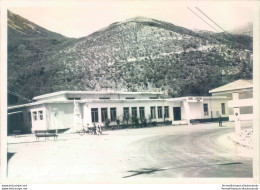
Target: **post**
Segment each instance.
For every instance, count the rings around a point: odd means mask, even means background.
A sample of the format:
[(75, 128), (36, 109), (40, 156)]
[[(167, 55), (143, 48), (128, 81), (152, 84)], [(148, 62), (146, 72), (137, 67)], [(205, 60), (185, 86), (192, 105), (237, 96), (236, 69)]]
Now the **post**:
[(187, 100), (188, 99), (184, 100), (183, 99), (183, 103), (186, 117), (187, 123), (189, 126), (190, 124), (190, 109), (189, 104)]
[(235, 133), (238, 134), (240, 133), (241, 129), (240, 116), (240, 112), (239, 107), (234, 107), (234, 111), (235, 121), (234, 120), (235, 124)]
[(238, 134), (240, 133), (241, 129), (240, 116), (239, 101), (239, 96), (237, 92), (236, 92), (231, 96), (233, 96), (234, 106), (234, 115), (235, 129), (235, 133)]

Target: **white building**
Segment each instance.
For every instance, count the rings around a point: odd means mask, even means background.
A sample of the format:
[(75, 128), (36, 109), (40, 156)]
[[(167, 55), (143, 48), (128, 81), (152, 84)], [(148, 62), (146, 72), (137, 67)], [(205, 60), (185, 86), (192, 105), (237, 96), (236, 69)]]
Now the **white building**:
[(171, 98), (167, 97), (161, 92), (111, 92), (81, 91), (61, 91), (35, 97), (32, 99), (37, 102), (18, 106), (13, 106), (8, 108), (8, 114), (13, 115), (20, 108), (19, 113), (23, 113), (24, 117), (30, 117), (26, 119), (28, 127), (32, 127), (27, 131), (31, 131), (43, 129), (57, 129), (80, 128), (84, 125), (95, 123), (95, 122), (104, 123), (107, 118), (111, 121), (110, 125), (116, 125), (116, 119), (119, 119), (123, 123), (129, 115), (129, 123), (131, 123), (131, 117), (138, 118), (139, 122), (141, 122), (145, 119), (148, 121), (161, 123), (165, 121), (171, 122), (173, 124), (188, 124), (195, 121), (215, 121), (220, 113), (224, 119), (228, 117), (227, 102), (227, 98), (219, 96), (209, 97), (191, 97)]
[(237, 116), (240, 120), (252, 120), (253, 118), (253, 81), (251, 80), (244, 80), (240, 79), (240, 80), (235, 81), (211, 90), (208, 92), (212, 94), (212, 97), (219, 96), (223, 96), (227, 97), (228, 103), (228, 107), (229, 119), (230, 121), (234, 121)]

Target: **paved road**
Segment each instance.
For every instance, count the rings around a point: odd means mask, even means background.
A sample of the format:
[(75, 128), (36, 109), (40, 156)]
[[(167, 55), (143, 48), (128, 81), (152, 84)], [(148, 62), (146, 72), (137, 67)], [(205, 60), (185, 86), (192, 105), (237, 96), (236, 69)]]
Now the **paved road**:
[(162, 127), (113, 131), (104, 132), (104, 135), (100, 136), (60, 135), (57, 141), (52, 140), (46, 141), (43, 138), (40, 142), (36, 142), (33, 136), (19, 138), (24, 139), (22, 143), (17, 143), (9, 140), (8, 151), (14, 154), (9, 161), (8, 174), (10, 179), (28, 179), (28, 182), (50, 181), (69, 180), (77, 179), (86, 182), (99, 180), (104, 181), (110, 181), (112, 176), (116, 179), (128, 179), (149, 177), (172, 178), (187, 178), (191, 177), (200, 178), (225, 178), (240, 177), (247, 178), (252, 177), (252, 155), (250, 150), (240, 147), (234, 144), (228, 139), (228, 135), (235, 130), (231, 124), (227, 122), (226, 127), (220, 128), (215, 124), (207, 124), (190, 126)]
[(231, 177), (252, 177), (252, 159), (247, 155), (243, 155), (243, 150), (227, 140), (227, 136), (223, 135), (234, 131), (230, 128), (224, 129), (215, 128), (211, 129), (187, 132), (182, 132), (174, 134), (155, 136), (138, 141), (131, 144), (133, 147), (133, 151), (129, 154), (139, 155), (135, 160), (133, 159), (131, 163), (134, 168), (127, 177), (131, 177), (141, 175), (161, 177), (202, 177), (206, 178), (211, 177), (224, 177), (222, 178)]

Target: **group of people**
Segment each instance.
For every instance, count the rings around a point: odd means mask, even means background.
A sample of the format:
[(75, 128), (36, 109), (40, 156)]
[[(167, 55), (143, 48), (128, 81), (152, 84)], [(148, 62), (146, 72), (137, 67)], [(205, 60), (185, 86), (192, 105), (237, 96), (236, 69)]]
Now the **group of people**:
[(97, 126), (94, 122), (93, 124), (93, 127), (90, 127), (88, 123), (87, 126), (87, 128), (90, 134), (91, 133), (95, 135), (99, 135), (102, 134), (102, 126), (97, 124)]

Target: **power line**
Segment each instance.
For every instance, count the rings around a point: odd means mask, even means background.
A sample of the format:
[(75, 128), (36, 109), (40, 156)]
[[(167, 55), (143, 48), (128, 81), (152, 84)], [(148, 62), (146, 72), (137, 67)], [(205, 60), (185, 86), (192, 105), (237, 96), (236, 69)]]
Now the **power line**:
[(212, 19), (201, 10), (197, 7), (194, 7), (198, 10), (207, 18), (217, 26), (224, 32), (223, 34), (227, 37), (225, 34), (226, 34), (231, 38), (228, 38), (239, 45), (243, 46), (246, 50), (248, 48), (243, 44), (237, 41), (236, 37), (228, 32), (224, 29)]
[(194, 7), (198, 10), (206, 17), (211, 21), (217, 26), (225, 32), (227, 33), (229, 33), (225, 30), (213, 20), (208, 16), (201, 10), (197, 7)]
[(219, 32), (217, 29), (212, 26), (201, 17), (191, 9), (188, 7), (187, 6), (188, 9), (202, 20), (208, 25), (216, 31)]

